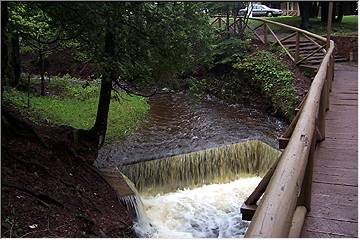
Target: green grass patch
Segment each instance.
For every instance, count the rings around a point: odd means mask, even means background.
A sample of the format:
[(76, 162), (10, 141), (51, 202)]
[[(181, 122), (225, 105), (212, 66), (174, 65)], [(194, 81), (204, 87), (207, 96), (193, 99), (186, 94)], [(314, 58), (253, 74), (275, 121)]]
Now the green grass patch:
[[(341, 23), (332, 23), (332, 36), (347, 36), (356, 37), (358, 34), (358, 15), (352, 15), (350, 16), (344, 16)], [(296, 27), (300, 27), (301, 20), (300, 16), (280, 16), (278, 17), (263, 17), (266, 19)], [(310, 18), (309, 22), (311, 27), (310, 31), (320, 35), (326, 35), (327, 29), (327, 23), (322, 23), (320, 18)], [(248, 21), (248, 25), (252, 28), (258, 26), (263, 22), (259, 21), (250, 19)], [(287, 33), (291, 31), (285, 29), (274, 25), (269, 26), (276, 32), (282, 32)], [(216, 18), (210, 18), (210, 21), (216, 29), (219, 29), (218, 22), (213, 23)], [(224, 31), (225, 29), (225, 22), (221, 22), (221, 30)], [(233, 17), (230, 17), (230, 23), (231, 25), (234, 21)], [(226, 18), (221, 18), (225, 21), (226, 21)]]
[(292, 119), (294, 115), (294, 110), (298, 102), (298, 97), (293, 85), (294, 77), (287, 67), (270, 52), (266, 51), (259, 51), (246, 57), (233, 65), (234, 68), (239, 70), (248, 74), (248, 75), (257, 86), (259, 86), (263, 94), (271, 99), (272, 105), (275, 111), (283, 115), (288, 119)]
[[(358, 16), (353, 15), (351, 16), (344, 16), (341, 23), (332, 23), (332, 36), (358, 36)], [(322, 23), (320, 18), (310, 18), (310, 27), (311, 27), (310, 31), (320, 35), (326, 35), (327, 29), (327, 23)], [(279, 17), (267, 18), (267, 19), (278, 22), (297, 27), (299, 27), (302, 19), (298, 16), (283, 16)], [(276, 30), (281, 30), (275, 26), (271, 26)]]
[[(61, 81), (54, 81), (48, 87), (49, 89), (54, 88), (60, 89), (60, 85), (63, 87), (61, 96), (51, 95), (53, 96), (40, 96), (32, 93), (30, 96), (30, 108), (27, 108), (27, 93), (13, 89), (7, 89), (4, 93), (4, 100), (12, 104), (32, 120), (36, 122), (46, 122), (50, 124), (63, 125), (69, 125), (75, 128), (88, 129), (92, 127), (96, 119), (99, 91), (99, 85), (94, 85), (83, 88), (80, 83)], [(106, 141), (108, 143), (121, 139), (139, 126), (149, 110), (149, 106), (145, 98), (137, 96), (130, 96), (125, 93), (116, 94), (114, 93), (111, 101), (109, 113), (108, 126)]]

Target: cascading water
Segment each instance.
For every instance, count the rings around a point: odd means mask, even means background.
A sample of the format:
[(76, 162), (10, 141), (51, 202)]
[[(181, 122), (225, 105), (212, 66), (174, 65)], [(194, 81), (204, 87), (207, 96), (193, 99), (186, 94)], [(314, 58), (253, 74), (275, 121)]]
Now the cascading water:
[(253, 175), (263, 175), (281, 153), (279, 151), (260, 141), (256, 140), (250, 141), (245, 141), (240, 143), (223, 146), (161, 159), (148, 161), (119, 167), (119, 170), (127, 176), (135, 185), (138, 190), (143, 193), (164, 193), (190, 187), (202, 186), (203, 184), (218, 183), (224, 183), (238, 179), (240, 176)]
[[(242, 237), (249, 223), (241, 220), (240, 207), (245, 199), (257, 185), (261, 178), (248, 176), (260, 175), (265, 172), (280, 155), (279, 151), (259, 141), (247, 141), (241, 143), (224, 146), (172, 157), (124, 166), (117, 170), (119, 175), (126, 174), (129, 178), (122, 176), (134, 194), (121, 197), (120, 200), (126, 204), (128, 209), (136, 215), (135, 230), (140, 237), (178, 238), (203, 237)], [(248, 174), (247, 178), (242, 178), (243, 174)], [(135, 181), (135, 186), (131, 181)]]
[(248, 195), (257, 185), (261, 179), (260, 177), (253, 177), (251, 178), (244, 178), (224, 184), (217, 184), (205, 185), (200, 188), (180, 190), (176, 192), (153, 196), (143, 196), (142, 198), (144, 203), (146, 214), (152, 225), (146, 225), (136, 222), (134, 228), (139, 237), (170, 238), (234, 238), (243, 237), (250, 222), (242, 221), (239, 209), (242, 203)]

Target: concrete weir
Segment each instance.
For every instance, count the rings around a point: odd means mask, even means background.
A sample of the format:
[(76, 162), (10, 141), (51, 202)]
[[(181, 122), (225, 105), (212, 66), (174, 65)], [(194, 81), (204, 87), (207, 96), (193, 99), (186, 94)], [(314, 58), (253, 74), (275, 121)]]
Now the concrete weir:
[(133, 217), (134, 219), (138, 219), (139, 214), (138, 211), (138, 206), (136, 205), (141, 205), (141, 203), (138, 204), (139, 201), (141, 201), (140, 197), (137, 192), (137, 191), (133, 185), (128, 178), (124, 175), (116, 168), (112, 168), (110, 169), (101, 169), (100, 172), (106, 181), (110, 184), (117, 194), (118, 200), (124, 204)]
[(129, 165), (120, 166), (119, 170), (128, 177), (142, 194), (154, 194), (172, 192), (179, 189), (199, 187), (205, 184), (226, 183), (246, 176), (253, 175), (262, 176), (270, 167), (280, 154), (280, 151), (258, 140), (248, 140), (242, 142), (203, 150), (174, 156), (160, 159), (147, 161)]
[(110, 169), (101, 169), (100, 172), (101, 174), (106, 180), (113, 188), (116, 192), (119, 198), (121, 198), (134, 195), (134, 193), (130, 186), (129, 186), (121, 173), (117, 168), (111, 168), (113, 169), (108, 168)]

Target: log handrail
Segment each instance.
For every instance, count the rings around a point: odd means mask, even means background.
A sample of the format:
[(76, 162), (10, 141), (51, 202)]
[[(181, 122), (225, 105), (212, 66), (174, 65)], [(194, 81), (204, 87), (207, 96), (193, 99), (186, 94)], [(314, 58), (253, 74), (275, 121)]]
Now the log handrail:
[(265, 26), (267, 26), (268, 29), (271, 33), (278, 43), (284, 50), (290, 59), (294, 62), (295, 62), (295, 59), (294, 58), (290, 53), (285, 47), (273, 31), (266, 23)]
[[(261, 201), (255, 212), (250, 225), (244, 237), (298, 237), (304, 220), (306, 211), (308, 211), (308, 204), (299, 202), (299, 197), (303, 198), (306, 191), (302, 184), (311, 184), (311, 180), (307, 179), (303, 182), (306, 170), (311, 171), (313, 152), (317, 141), (324, 138), (325, 128), (325, 120), (324, 115), (328, 104), (329, 92), (333, 78), (334, 67), (333, 60), (334, 42), (330, 40), (330, 45), (328, 48), (316, 75), (310, 87), (306, 98), (298, 114), (289, 142), (279, 158), (275, 170), (272, 174)], [(326, 38), (295, 27), (261, 18), (249, 18), (260, 21), (266, 25), (275, 25), (316, 39), (326, 44)]]

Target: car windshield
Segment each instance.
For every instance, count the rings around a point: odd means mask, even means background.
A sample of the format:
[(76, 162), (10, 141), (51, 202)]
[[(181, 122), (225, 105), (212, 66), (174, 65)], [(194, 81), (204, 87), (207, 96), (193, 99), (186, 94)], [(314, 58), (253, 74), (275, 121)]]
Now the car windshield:
[(259, 6), (263, 9), (271, 9), (265, 5), (261, 5)]

